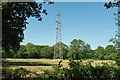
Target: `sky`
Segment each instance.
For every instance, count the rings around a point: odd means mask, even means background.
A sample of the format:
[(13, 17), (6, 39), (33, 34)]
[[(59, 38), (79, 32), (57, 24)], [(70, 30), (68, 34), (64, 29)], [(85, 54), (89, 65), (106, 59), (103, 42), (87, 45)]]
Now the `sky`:
[(48, 14), (47, 16), (43, 14), (42, 13), (43, 21), (39, 22), (37, 19), (32, 17), (27, 20), (29, 23), (27, 26), (27, 28), (24, 33), (25, 33), (25, 37), (21, 45), (25, 45), (29, 42), (34, 44), (37, 45), (47, 45), (51, 46), (55, 44), (56, 34), (56, 14), (59, 12), (61, 16), (62, 40), (62, 42), (68, 45), (70, 45), (70, 42), (74, 39), (80, 39), (91, 45), (92, 50), (93, 49), (95, 49), (99, 46), (101, 46), (105, 48), (107, 45), (111, 45), (112, 43), (109, 42), (109, 39), (115, 36), (117, 28), (116, 24), (115, 26), (115, 22), (114, 18), (118, 16), (116, 16), (113, 14), (118, 12), (116, 7), (108, 9), (105, 8), (104, 5), (105, 2), (56, 2), (52, 5), (48, 5), (46, 4), (42, 6), (44, 7), (42, 8), (47, 9)]
[[(50, 1), (57, 2), (110, 2), (108, 1), (114, 2), (119, 0), (51, 0)], [(34, 0), (35, 1), (40, 2), (44, 1), (48, 1), (50, 0)]]

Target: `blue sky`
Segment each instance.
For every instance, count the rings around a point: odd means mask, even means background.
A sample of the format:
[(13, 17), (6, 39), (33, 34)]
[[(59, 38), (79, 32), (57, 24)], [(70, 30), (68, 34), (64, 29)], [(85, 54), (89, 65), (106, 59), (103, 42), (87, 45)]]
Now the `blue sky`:
[(29, 25), (28, 23), (27, 28), (24, 33), (25, 33), (25, 38), (21, 44), (24, 45), (25, 45), (29, 42), (30, 42), (36, 45), (49, 45), (51, 46), (55, 44), (55, 33), (56, 25), (55, 20), (56, 22), (56, 16), (57, 12), (59, 12), (61, 16), (62, 32), (62, 42), (68, 45), (70, 45), (70, 42), (74, 39), (80, 39), (91, 45), (92, 50), (93, 49), (95, 49), (99, 46), (105, 47), (110, 44), (112, 44), (113, 43), (109, 43), (109, 39), (115, 35), (116, 34), (117, 26), (116, 27), (114, 18), (117, 17), (113, 14), (117, 12), (117, 8), (113, 8), (107, 9), (104, 7), (104, 3), (106, 2), (56, 2), (52, 5), (43, 5), (43, 9), (47, 9), (48, 14), (47, 16), (43, 14), (42, 13), (43, 21), (41, 22), (36, 19), (37, 18), (32, 18), (32, 17), (28, 19)]

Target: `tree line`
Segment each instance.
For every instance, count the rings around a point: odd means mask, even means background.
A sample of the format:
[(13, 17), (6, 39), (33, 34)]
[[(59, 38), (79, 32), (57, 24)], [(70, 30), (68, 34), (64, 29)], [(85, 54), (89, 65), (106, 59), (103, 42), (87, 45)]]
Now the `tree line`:
[[(116, 47), (112, 45), (108, 45), (104, 48), (105, 47), (98, 46), (97, 49), (93, 50), (91, 48), (90, 44), (86, 43), (82, 40), (78, 39), (79, 40), (75, 39), (71, 41), (69, 46), (63, 43), (61, 43), (62, 45), (62, 53), (63, 59), (72, 59), (76, 60), (85, 59), (92, 59), (107, 60), (113, 60), (117, 57), (118, 53), (117, 54), (117, 49)], [(43, 46), (39, 45), (35, 45), (32, 43), (28, 43), (25, 45), (20, 45), (20, 49), (16, 52), (14, 50), (10, 49), (9, 56), (7, 52), (6, 53), (4, 49), (3, 52), (3, 58), (48, 58), (53, 59), (54, 51), (54, 47), (58, 45), (59, 43), (56, 44), (52, 46), (45, 45)], [(60, 49), (56, 50), (59, 51), (59, 50)]]

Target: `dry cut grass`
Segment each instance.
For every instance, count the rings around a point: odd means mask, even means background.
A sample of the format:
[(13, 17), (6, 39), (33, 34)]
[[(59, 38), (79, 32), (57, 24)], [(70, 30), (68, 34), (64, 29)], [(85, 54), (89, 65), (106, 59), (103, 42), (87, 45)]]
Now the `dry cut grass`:
[[(53, 65), (55, 65), (59, 63), (60, 59), (53, 59), (55, 60), (51, 59), (6, 59), (4, 60), (6, 64), (8, 64), (9, 67), (7, 68), (11, 68), (14, 69), (22, 67), (27, 69), (31, 71), (34, 71), (38, 73), (43, 73), (44, 70), (47, 70), (52, 71), (53, 69)], [(108, 64), (113, 63), (115, 63), (115, 61), (111, 60), (91, 60), (93, 61), (92, 65), (95, 66), (97, 64), (103, 65), (100, 63), (104, 63), (102, 62), (106, 63), (110, 63)], [(62, 60), (63, 67), (69, 67), (68, 64), (69, 60)], [(85, 63), (89, 61), (92, 61), (90, 60), (83, 60), (84, 64)]]

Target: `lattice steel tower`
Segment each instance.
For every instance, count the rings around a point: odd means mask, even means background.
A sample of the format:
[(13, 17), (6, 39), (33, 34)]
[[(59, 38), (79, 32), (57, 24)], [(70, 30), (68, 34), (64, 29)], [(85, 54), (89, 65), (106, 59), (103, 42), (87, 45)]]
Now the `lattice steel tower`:
[(62, 54), (62, 48), (61, 35), (61, 18), (59, 13), (57, 13), (56, 18), (57, 16), (56, 25), (56, 43), (54, 47), (54, 54), (53, 59), (63, 59)]

